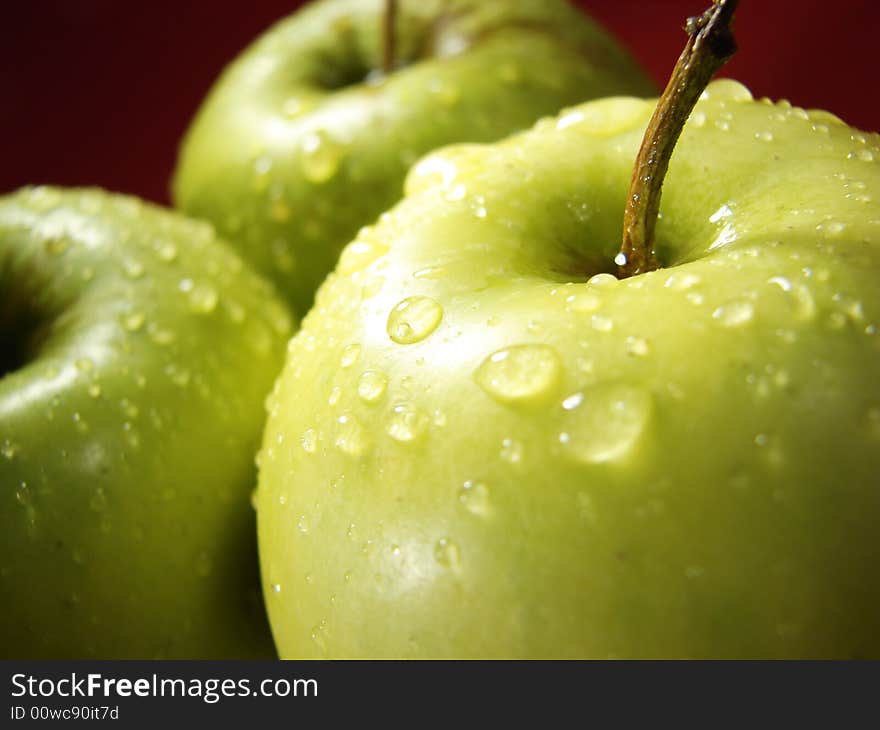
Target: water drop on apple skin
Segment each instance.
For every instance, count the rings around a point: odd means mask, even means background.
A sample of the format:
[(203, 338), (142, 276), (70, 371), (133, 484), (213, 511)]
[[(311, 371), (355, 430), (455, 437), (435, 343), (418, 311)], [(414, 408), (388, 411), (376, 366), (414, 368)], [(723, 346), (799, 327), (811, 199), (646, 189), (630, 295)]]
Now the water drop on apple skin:
[(715, 309), (712, 316), (721, 326), (728, 328), (734, 328), (746, 326), (754, 319), (755, 312), (754, 305), (750, 302), (740, 300), (736, 300), (721, 306)]
[(434, 557), (437, 563), (444, 568), (455, 574), (460, 574), (462, 569), (461, 558), (461, 551), (457, 543), (446, 537), (438, 540), (434, 548)]
[(391, 438), (400, 443), (406, 444), (419, 440), (425, 433), (430, 423), (430, 418), (413, 404), (398, 404), (393, 406), (391, 416), (386, 431)]
[(540, 400), (552, 394), (560, 383), (562, 372), (562, 363), (555, 349), (545, 345), (517, 345), (497, 351), (486, 358), (477, 369), (474, 376), (477, 383), (485, 393), (498, 402), (512, 404)]
[(431, 334), (441, 322), (443, 315), (443, 309), (437, 301), (429, 297), (421, 296), (412, 296), (401, 301), (390, 311), (387, 322), (387, 331), (390, 338), (398, 344), (414, 344), (423, 340)]
[(362, 401), (369, 404), (375, 403), (380, 400), (386, 391), (388, 383), (388, 378), (384, 373), (373, 370), (368, 370), (363, 373), (359, 379), (358, 384), (358, 394)]
[(490, 491), (487, 485), (480, 481), (467, 480), (458, 492), (458, 499), (461, 505), (470, 513), (480, 517), (484, 517), (488, 516), (491, 510)]
[(587, 464), (605, 463), (623, 458), (636, 446), (650, 419), (653, 408), (653, 400), (650, 394), (641, 387), (618, 383), (606, 383), (592, 386), (582, 391), (576, 402), (566, 399), (569, 408), (564, 407), (558, 441), (567, 457), (576, 462)]
[(301, 146), (301, 164), (304, 177), (310, 182), (316, 184), (323, 184), (332, 179), (338, 171), (345, 155), (345, 149), (325, 132), (320, 130), (305, 134)]

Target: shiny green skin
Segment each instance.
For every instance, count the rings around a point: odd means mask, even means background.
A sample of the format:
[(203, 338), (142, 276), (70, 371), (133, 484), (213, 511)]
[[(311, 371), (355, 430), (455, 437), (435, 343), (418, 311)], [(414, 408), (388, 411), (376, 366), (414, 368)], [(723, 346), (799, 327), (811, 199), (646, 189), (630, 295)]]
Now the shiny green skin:
[(213, 222), (219, 231), (238, 244), (243, 255), (275, 280), (298, 312), (306, 312), (319, 285), (335, 265), (341, 249), (357, 232), (400, 198), (406, 170), (419, 157), (438, 146), (456, 142), (492, 142), (570, 104), (618, 93), (651, 95), (655, 90), (630, 58), (603, 30), (563, 0), (433, 0), (399, 3), (399, 57), (405, 66), (382, 82), (363, 83), (377, 65), (384, 0), (318, 0), (273, 27), (228, 68), (201, 109), (182, 146), (173, 188), (175, 204), (186, 212)]
[(0, 655), (6, 658), (254, 658), (274, 656), (259, 594), (254, 519), (248, 500), (255, 480), (254, 458), (263, 425), (263, 401), (281, 364), (291, 321), (269, 283), (253, 274), (208, 226), (130, 198), (98, 191), (33, 188), (0, 198), (0, 331), (4, 339), (0, 407)]
[[(412, 170), (406, 198), (347, 248), (291, 345), (285, 369), (271, 398), (257, 503), (264, 594), (277, 647), (282, 657), (880, 657), (880, 542), (875, 531), (880, 515), (880, 287), (880, 138), (850, 129), (830, 114), (755, 101), (736, 82), (717, 82), (698, 105), (675, 151), (663, 196), (657, 243), (664, 269), (620, 281), (590, 275), (613, 268), (631, 169), (653, 103), (623, 97), (586, 104), (499, 144), (440, 150)], [(503, 379), (485, 379), (487, 357), (521, 345), (543, 346), (558, 357), (558, 372), (524, 367), (517, 399)], [(405, 345), (389, 338), (389, 313), (411, 296), (431, 297), (443, 310), (437, 328), (418, 337), (432, 317), (415, 318)], [(383, 396), (367, 403), (359, 396), (364, 371), (382, 372), (389, 382)]]

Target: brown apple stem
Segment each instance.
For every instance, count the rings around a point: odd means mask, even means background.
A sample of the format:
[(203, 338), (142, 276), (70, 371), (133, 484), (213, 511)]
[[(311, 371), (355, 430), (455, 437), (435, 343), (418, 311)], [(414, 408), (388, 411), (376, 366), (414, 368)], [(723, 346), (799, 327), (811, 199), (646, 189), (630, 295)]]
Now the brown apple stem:
[(673, 151), (686, 122), (699, 98), (714, 75), (733, 55), (737, 49), (732, 30), (733, 15), (739, 0), (714, 0), (713, 5), (700, 16), (688, 18), (685, 28), (689, 37), (648, 125), (634, 166), (624, 217), (622, 246), (615, 262), (618, 266), (618, 278), (624, 278), (660, 268), (654, 249), (655, 226), (658, 217), (663, 183)]
[(383, 63), (382, 67), (383, 71), (386, 75), (392, 72), (395, 64), (396, 56), (396, 38), (397, 0), (385, 0), (385, 10), (383, 18)]

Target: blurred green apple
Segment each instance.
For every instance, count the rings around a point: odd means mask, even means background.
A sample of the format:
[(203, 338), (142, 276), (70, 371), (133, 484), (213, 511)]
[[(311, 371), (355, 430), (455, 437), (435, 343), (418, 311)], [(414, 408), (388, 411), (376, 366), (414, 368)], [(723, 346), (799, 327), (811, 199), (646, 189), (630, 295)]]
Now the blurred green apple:
[(300, 314), (311, 305), (315, 290), (336, 263), (340, 250), (357, 232), (400, 198), (406, 169), (419, 157), (443, 143), (492, 141), (525, 127), (567, 105), (610, 94), (654, 94), (654, 88), (631, 59), (600, 27), (563, 0), (405, 0), (399, 3), (396, 39), (398, 67), (390, 74), (381, 74), (383, 0), (318, 0), (276, 25), (241, 55), (224, 73), (198, 114), (182, 146), (173, 188), (175, 203), (186, 212), (213, 222), (220, 232), (236, 242), (245, 257), (274, 279)]
[(254, 658), (274, 655), (259, 595), (253, 512), (247, 501), (255, 479), (253, 459), (263, 426), (262, 401), (280, 367), (291, 322), (269, 283), (256, 276), (215, 236), (209, 226), (128, 198), (98, 191), (31, 188), (0, 199), (0, 330), (3, 342), (0, 381), (0, 655), (7, 658)]
[(880, 657), (880, 480), (880, 139), (847, 126), (831, 114), (755, 99), (736, 81), (719, 81), (704, 93), (675, 148), (657, 225), (656, 253), (663, 268), (619, 280), (613, 273), (634, 159), (654, 103), (621, 96), (574, 107), (496, 145), (452, 147), (425, 157), (409, 174), (405, 199), (348, 245), (289, 350), (287, 364), (270, 398), (257, 503), (264, 592), (276, 644), (282, 657), (596, 657), (823, 658)]

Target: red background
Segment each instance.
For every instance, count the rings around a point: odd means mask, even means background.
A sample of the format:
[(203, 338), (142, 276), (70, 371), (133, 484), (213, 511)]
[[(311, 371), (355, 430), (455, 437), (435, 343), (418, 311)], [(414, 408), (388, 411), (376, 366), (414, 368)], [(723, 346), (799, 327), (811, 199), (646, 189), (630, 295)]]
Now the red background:
[[(222, 67), (262, 29), (300, 4), (292, 0), (149, 0), (29, 0), (4, 3), (0, 49), (0, 193), (31, 183), (98, 185), (164, 202), (178, 143), (198, 104)], [(740, 52), (721, 74), (743, 80), (757, 96), (786, 97), (798, 106), (829, 108), (852, 124), (868, 130), (880, 130), (880, 101), (876, 92), (876, 58), (880, 20), (880, 4), (871, 0), (746, 0), (738, 11), (737, 30)], [(707, 7), (708, 0), (582, 0), (578, 3), (617, 34), (661, 85), (684, 43), (683, 20)]]

